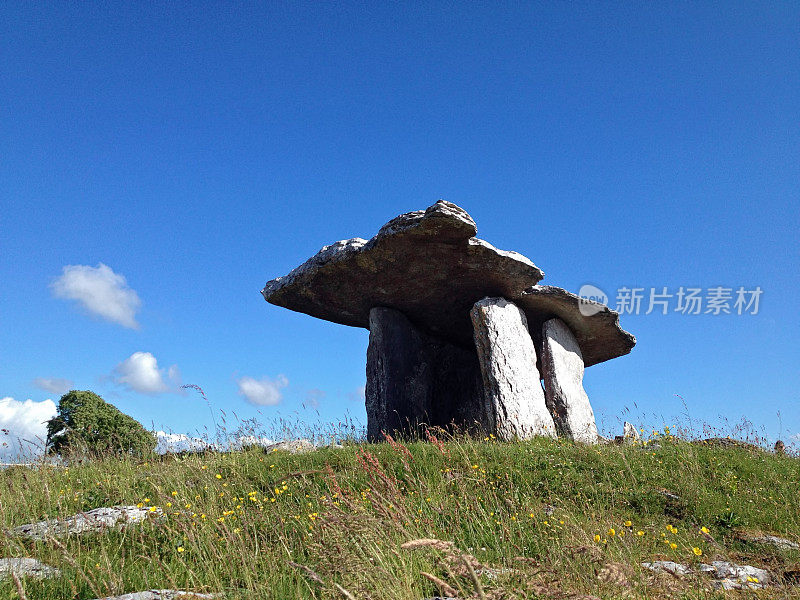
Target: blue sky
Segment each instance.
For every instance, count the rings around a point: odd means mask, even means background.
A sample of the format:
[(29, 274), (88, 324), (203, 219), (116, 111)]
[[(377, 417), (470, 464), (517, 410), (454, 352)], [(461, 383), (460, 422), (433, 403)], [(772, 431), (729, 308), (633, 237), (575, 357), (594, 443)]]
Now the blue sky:
[(339, 326), (269, 305), (258, 294), (266, 280), (286, 273), (324, 245), (339, 239), (372, 236), (389, 217), (445, 199), (465, 207), (477, 222), (480, 236), (500, 248), (522, 252), (545, 271), (545, 282), (575, 291), (588, 282), (607, 291), (613, 308), (618, 287), (763, 289), (758, 315), (623, 314), (622, 325), (639, 338), (631, 355), (587, 369), (585, 385), (605, 429), (619, 430), (619, 418), (672, 422), (686, 412), (696, 421), (748, 418), (772, 438), (800, 434), (797, 309), (800, 208), (800, 9), (796, 3), (686, 3), (640, 8), (628, 3), (136, 3), (68, 4), (9, 2), (0, 7), (0, 282), (0, 399), (0, 420), (22, 429), (59, 397), (59, 384), (93, 390), (150, 427), (187, 433), (212, 425), (208, 408), (196, 394), (173, 393), (178, 382), (201, 385), (215, 410), (268, 424), (278, 418), (335, 421), (349, 415), (362, 421), (367, 331)]

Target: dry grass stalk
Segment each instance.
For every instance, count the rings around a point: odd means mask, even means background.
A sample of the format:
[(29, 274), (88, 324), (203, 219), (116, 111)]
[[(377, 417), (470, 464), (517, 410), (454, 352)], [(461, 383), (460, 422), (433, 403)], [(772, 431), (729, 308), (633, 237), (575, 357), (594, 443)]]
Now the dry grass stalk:
[(487, 600), (485, 593), (481, 584), (470, 561), (466, 557), (462, 557), (462, 561), (473, 583), (476, 592), (480, 600)]
[(428, 547), (443, 551), (448, 551), (452, 549), (454, 545), (454, 543), (433, 538), (418, 538), (420, 539), (411, 540), (402, 544), (400, 547), (407, 550), (412, 550), (423, 547)]
[(13, 580), (17, 590), (20, 600), (27, 600), (27, 597), (25, 593), (24, 588), (20, 579), (17, 574), (13, 571), (11, 571), (11, 576)]
[(443, 580), (433, 575), (426, 572), (421, 572), (420, 574), (432, 582), (436, 585), (439, 591), (440, 595), (444, 596), (455, 597), (457, 593), (456, 589), (451, 586)]
[(356, 600), (354, 596), (348, 591), (340, 585), (335, 583), (334, 582), (334, 587), (348, 600)]
[(322, 578), (314, 571), (307, 566), (291, 561), (287, 561), (287, 564), (303, 572), (304, 575), (309, 579), (317, 583), (323, 584), (324, 582)]

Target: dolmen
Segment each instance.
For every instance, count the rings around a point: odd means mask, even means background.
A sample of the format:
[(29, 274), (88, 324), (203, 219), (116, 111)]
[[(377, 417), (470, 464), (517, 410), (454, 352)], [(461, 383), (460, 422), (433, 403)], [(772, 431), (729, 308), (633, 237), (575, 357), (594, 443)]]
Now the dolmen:
[(561, 288), (538, 285), (545, 274), (523, 254), (498, 249), (476, 237), (477, 226), (466, 210), (442, 199), (426, 209), (407, 213), (388, 221), (371, 240), (356, 238), (331, 243), (287, 275), (269, 281), (261, 292), (267, 302), (332, 322), (369, 329), (365, 392), (368, 440), (379, 441), (385, 433), (412, 433), (425, 426), (455, 427), (475, 434), (494, 435), (501, 440), (526, 439), (536, 436), (560, 437), (591, 444), (599, 440), (593, 411), (583, 385), (584, 368), (631, 352), (636, 338), (620, 327), (618, 313), (601, 304), (586, 300)]

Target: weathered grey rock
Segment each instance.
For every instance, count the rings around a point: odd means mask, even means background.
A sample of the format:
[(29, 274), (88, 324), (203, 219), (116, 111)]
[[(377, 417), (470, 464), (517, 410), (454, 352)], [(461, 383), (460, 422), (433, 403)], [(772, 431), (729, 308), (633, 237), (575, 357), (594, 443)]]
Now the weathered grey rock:
[(440, 200), (426, 210), (407, 213), (390, 221), (369, 241), (359, 238), (340, 241), (325, 247), (286, 276), (268, 281), (261, 294), (270, 303), (341, 324), (369, 328), (369, 311), (376, 306), (392, 307), (402, 312), (419, 328), (440, 339), (468, 348), (473, 343), (469, 312), (473, 304), (484, 297), (505, 297), (524, 310), (532, 331), (538, 331), (544, 321), (556, 316), (564, 320), (574, 333), (583, 353), (585, 365), (589, 366), (629, 352), (635, 343), (635, 338), (620, 328), (617, 313), (600, 304), (591, 316), (581, 314), (579, 297), (559, 288), (535, 285), (544, 277), (542, 271), (521, 254), (496, 249), (490, 244), (475, 237), (478, 228), (465, 210), (451, 203)]
[(150, 590), (125, 594), (119, 596), (105, 597), (97, 600), (211, 600), (222, 597), (218, 594), (205, 594), (187, 591), (163, 589), (161, 590)]
[(298, 454), (310, 452), (315, 450), (318, 448), (312, 442), (306, 439), (297, 439), (278, 442), (264, 446), (264, 451), (269, 452), (285, 451), (294, 454)]
[(666, 572), (676, 576), (685, 576), (693, 573), (693, 570), (689, 566), (671, 561), (654, 561), (650, 562), (645, 562), (641, 563), (643, 567), (655, 572)]
[(635, 337), (621, 328), (619, 324), (619, 314), (606, 306), (598, 303), (593, 303), (595, 310), (589, 315), (583, 313), (580, 307), (589, 301), (559, 287), (543, 285), (535, 285), (514, 296), (505, 296), (525, 311), (532, 334), (537, 338), (545, 321), (557, 317), (565, 323), (576, 339), (586, 367), (629, 353), (636, 342)]
[(25, 576), (38, 579), (51, 578), (60, 575), (60, 570), (54, 567), (49, 566), (33, 558), (0, 558), (0, 577), (11, 575), (12, 573), (19, 577)]
[(490, 428), (501, 440), (528, 439), (537, 435), (555, 437), (556, 431), (553, 419), (547, 409), (538, 371), (536, 367), (536, 352), (529, 332), (525, 315), (517, 306), (503, 298), (485, 298), (474, 305), (470, 313), (474, 329), (475, 344), (479, 358)]
[(782, 550), (800, 550), (800, 544), (799, 544), (788, 539), (772, 535), (758, 535), (740, 534), (740, 538), (746, 541), (759, 544), (770, 545)]
[(163, 514), (162, 509), (157, 507), (116, 506), (98, 508), (74, 515), (65, 519), (59, 519), (47, 520), (15, 527), (7, 532), (7, 536), (25, 538), (35, 540), (42, 540), (52, 537), (60, 537), (92, 531), (100, 531), (114, 526), (140, 523), (151, 517), (156, 517)]
[[(773, 584), (773, 578), (769, 571), (748, 565), (739, 565), (725, 561), (714, 561), (710, 564), (701, 564), (699, 568), (700, 573), (714, 578), (713, 586), (718, 589), (730, 590), (737, 589), (760, 589)], [(667, 572), (677, 576), (686, 576), (696, 573), (687, 565), (681, 564), (670, 561), (641, 562), (643, 567), (655, 572)]]
[(477, 354), (426, 334), (409, 321), (400, 311), (384, 307), (375, 307), (370, 312), (370, 334), (367, 355), (367, 382), (365, 392), (367, 416), (367, 438), (372, 441), (382, 440), (382, 433), (412, 432), (423, 424), (446, 427), (453, 423), (486, 431), (488, 425), (483, 399)]
[(722, 589), (759, 589), (767, 586), (772, 583), (772, 578), (770, 573), (763, 569), (747, 565), (739, 565), (725, 561), (714, 561), (710, 564), (703, 564), (700, 566), (701, 572), (709, 575), (718, 580), (718, 586)]
[(623, 427), (623, 440), (629, 442), (637, 442), (641, 440), (641, 436), (639, 432), (634, 425), (626, 421)]
[[(547, 429), (553, 419), (526, 397), (539, 394), (530, 380), (543, 370), (539, 358), (533, 350), (534, 368), (505, 373), (499, 368), (484, 370), (487, 394), (473, 376), (478, 352), (470, 313), (474, 305), (484, 298), (501, 298), (516, 305), (531, 332), (503, 342), (503, 350), (486, 345), (481, 350), (485, 364), (501, 365), (508, 357), (516, 361), (526, 352), (516, 341), (533, 336), (533, 348), (541, 347), (543, 324), (557, 317), (572, 332), (582, 368), (630, 352), (636, 339), (620, 328), (618, 314), (603, 305), (589, 302), (560, 288), (537, 285), (544, 273), (529, 260), (516, 252), (502, 251), (475, 237), (478, 228), (464, 209), (441, 200), (425, 210), (403, 214), (386, 223), (370, 241), (358, 238), (337, 242), (325, 248), (285, 276), (269, 281), (261, 292), (267, 302), (330, 321), (371, 329), (367, 371), (368, 438), (380, 440), (380, 432), (414, 429), (418, 424), (476, 426), (488, 431), (498, 430), (502, 437), (528, 437)], [(577, 389), (584, 393), (573, 412), (573, 423), (565, 416), (570, 437), (593, 442), (591, 410), (579, 380)], [(395, 311), (397, 316), (375, 315), (374, 310)]]
[(499, 250), (486, 242), (473, 237), (477, 230), (474, 222), (464, 210), (449, 202), (439, 201), (426, 210), (403, 214), (390, 221), (369, 241), (358, 238), (337, 242), (325, 248), (287, 275), (268, 282), (261, 293), (268, 302), (337, 323), (369, 328), (369, 311), (378, 305), (399, 309), (415, 323), (435, 336), (466, 345), (471, 341), (470, 308), (474, 302), (487, 295), (504, 295), (520, 291), (540, 281), (544, 274), (530, 260), (518, 253)]
[(560, 436), (584, 443), (593, 444), (598, 442), (598, 433), (592, 408), (582, 383), (584, 371), (584, 363), (580, 348), (573, 334), (564, 322), (557, 318), (546, 320), (542, 327), (542, 344), (541, 361), (547, 407), (552, 415)]

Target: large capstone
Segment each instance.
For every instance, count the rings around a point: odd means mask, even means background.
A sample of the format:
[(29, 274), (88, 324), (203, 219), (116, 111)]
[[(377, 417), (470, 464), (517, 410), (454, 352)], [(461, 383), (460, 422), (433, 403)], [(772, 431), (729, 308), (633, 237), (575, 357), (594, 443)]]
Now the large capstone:
[(394, 307), (431, 334), (462, 345), (471, 345), (472, 333), (469, 312), (474, 302), (488, 295), (509, 295), (536, 284), (543, 276), (542, 271), (521, 254), (499, 250), (488, 243), (475, 237), (477, 230), (474, 221), (462, 208), (448, 202), (440, 201), (426, 210), (407, 213), (390, 221), (369, 241), (358, 238), (337, 242), (325, 248), (286, 276), (268, 282), (262, 291), (263, 296), (271, 303), (337, 323), (368, 328), (370, 310), (375, 306)]
[(584, 364), (580, 348), (575, 337), (562, 320), (554, 318), (544, 322), (542, 333), (543, 342), (541, 355), (546, 401), (554, 420), (560, 436), (584, 443), (597, 443), (598, 435), (593, 411), (583, 385)]
[(367, 354), (367, 383), (365, 392), (367, 417), (367, 436), (370, 441), (379, 441), (385, 432), (393, 435), (415, 433), (425, 426), (449, 427), (454, 424), (473, 430), (487, 431), (488, 426), (483, 405), (480, 372), (476, 353), (424, 333), (399, 311), (384, 307), (375, 307), (370, 312), (370, 333)]
[(485, 298), (475, 304), (470, 313), (474, 329), (474, 338), (480, 363), (491, 430), (502, 440), (527, 439), (539, 435), (555, 437), (556, 431), (553, 420), (547, 409), (538, 371), (536, 354), (524, 312), (512, 303), (502, 298)]
[(270, 303), (340, 324), (368, 328), (370, 309), (378, 306), (398, 309), (421, 329), (436, 337), (463, 347), (472, 346), (473, 331), (469, 313), (474, 303), (485, 297), (505, 297), (524, 310), (532, 332), (538, 331), (547, 319), (558, 316), (574, 330), (587, 366), (629, 353), (636, 339), (620, 328), (617, 313), (600, 304), (593, 304), (597, 312), (585, 317), (580, 310), (580, 298), (560, 288), (537, 285), (544, 273), (526, 257), (516, 252), (500, 250), (476, 237), (477, 227), (467, 212), (453, 203), (440, 200), (425, 210), (403, 214), (386, 223), (371, 240), (354, 238), (337, 242), (325, 247), (287, 275), (267, 282), (261, 294)]

